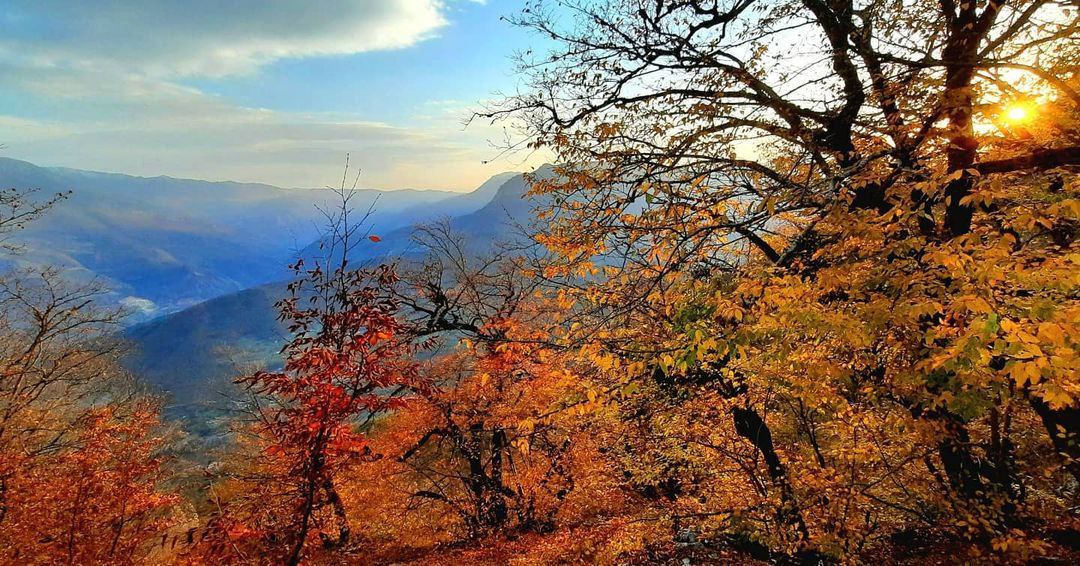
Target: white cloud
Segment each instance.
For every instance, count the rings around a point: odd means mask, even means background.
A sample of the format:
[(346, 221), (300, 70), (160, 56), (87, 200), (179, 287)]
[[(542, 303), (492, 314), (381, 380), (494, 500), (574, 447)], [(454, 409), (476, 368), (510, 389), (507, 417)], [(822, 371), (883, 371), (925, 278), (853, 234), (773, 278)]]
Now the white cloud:
[(406, 47), (429, 37), (446, 23), (441, 0), (299, 0), (267, 2), (259, 0), (189, 0), (182, 2), (163, 0), (143, 0), (92, 2), (84, 0), (8, 0), (0, 10), (0, 56), (22, 60), (36, 67), (57, 67), (98, 71), (121, 70), (153, 77), (199, 76), (220, 76), (250, 72), (269, 62), (289, 58), (349, 54)]
[[(415, 117), (407, 126), (381, 123), (346, 114), (286, 112), (238, 106), (217, 97), (172, 84), (113, 76), (105, 93), (92, 93), (99, 75), (67, 73), (56, 79), (94, 99), (93, 108), (98, 112), (107, 105), (116, 118), (72, 120), (59, 125), (0, 115), (1, 143), (6, 146), (0, 154), (43, 164), (153, 176), (163, 175), (221, 180), (254, 181), (293, 187), (319, 187), (338, 182), (346, 153), (351, 154), (352, 163), (363, 168), (362, 184), (377, 188), (438, 188), (462, 190), (474, 188), (493, 174), (522, 167), (521, 159), (483, 163), (500, 153), (487, 142), (503, 138), (501, 129), (477, 123), (465, 130), (461, 120), (469, 112), (466, 103), (439, 104), (427, 115)], [(45, 92), (58, 87), (48, 78), (39, 85)]]
[[(63, 125), (43, 121), (10, 116), (0, 115), (0, 131), (9, 132), (18, 132), (20, 141), (37, 141), (55, 139), (71, 134), (71, 129)], [(0, 137), (0, 147), (4, 147), (5, 143), (11, 141)]]
[(44, 106), (34, 117), (0, 114), (0, 154), (42, 164), (136, 174), (261, 182), (294, 187), (324, 186), (338, 181), (346, 152), (365, 170), (361, 180), (367, 187), (472, 189), (492, 174), (522, 167), (521, 160), (483, 163), (499, 153), (487, 141), (502, 138), (501, 130), (479, 123), (464, 131), (460, 119), (468, 113), (466, 104), (453, 101), (431, 103), (421, 115), (399, 124), (375, 122), (357, 115), (291, 112), (245, 107), (178, 82), (192, 76), (222, 76), (255, 72), (262, 65), (282, 59), (357, 53), (406, 47), (432, 36), (445, 24), (443, 0), (301, 0), (268, 2), (251, 0), (115, 0), (96, 2), (81, 0), (5, 0), (0, 3), (0, 87)]
[(127, 296), (119, 301), (121, 307), (130, 312), (145, 315), (150, 315), (155, 313), (158, 308), (154, 302), (148, 299), (132, 296)]

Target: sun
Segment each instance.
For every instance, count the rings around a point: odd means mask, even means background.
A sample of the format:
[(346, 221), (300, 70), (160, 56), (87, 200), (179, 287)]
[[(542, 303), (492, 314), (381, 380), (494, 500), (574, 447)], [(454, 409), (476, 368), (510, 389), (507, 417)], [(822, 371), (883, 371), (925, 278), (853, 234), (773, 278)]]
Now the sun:
[(1005, 109), (1004, 116), (1005, 119), (1011, 122), (1022, 122), (1027, 120), (1032, 113), (1026, 104), (1018, 103), (1009, 106)]

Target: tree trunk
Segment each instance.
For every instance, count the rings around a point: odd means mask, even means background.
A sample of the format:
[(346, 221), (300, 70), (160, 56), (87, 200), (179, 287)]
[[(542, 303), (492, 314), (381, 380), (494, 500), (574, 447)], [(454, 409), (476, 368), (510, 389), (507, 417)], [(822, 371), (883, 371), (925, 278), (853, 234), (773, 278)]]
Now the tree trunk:
[(503, 454), (507, 446), (507, 441), (505, 431), (498, 427), (493, 433), (492, 440), (491, 472), (490, 477), (489, 496), (491, 500), (489, 505), (491, 526), (498, 529), (507, 523), (508, 511), (504, 489), (502, 467)]
[(945, 425), (945, 434), (938, 444), (938, 453), (941, 460), (951, 487), (966, 500), (974, 498), (982, 490), (983, 486), (981, 479), (981, 467), (971, 452), (970, 447), (970, 438), (966, 427), (954, 415), (946, 414), (939, 421)]
[(320, 430), (315, 442), (315, 446), (310, 455), (310, 466), (305, 479), (299, 531), (295, 542), (290, 552), (287, 562), (288, 566), (296, 566), (300, 563), (314, 508), (316, 492), (319, 486), (319, 478), (322, 474), (323, 461), (322, 446), (325, 430)]
[(741, 436), (753, 444), (765, 460), (770, 478), (773, 484), (779, 488), (781, 493), (781, 502), (780, 519), (786, 524), (795, 526), (802, 541), (806, 541), (809, 536), (807, 528), (799, 510), (794, 500), (794, 493), (786, 474), (786, 470), (776, 451), (770, 429), (757, 412), (749, 408), (734, 407), (731, 411), (736, 432)]
[(1065, 467), (1080, 484), (1080, 408), (1076, 407), (1054, 410), (1042, 399), (1029, 395), (1030, 403), (1041, 419), (1055, 449), (1065, 460)]
[(951, 1), (944, 6), (949, 26), (949, 35), (941, 55), (946, 67), (945, 83), (941, 103), (944, 116), (948, 119), (947, 133), (948, 145), (946, 149), (948, 173), (961, 173), (959, 177), (949, 182), (945, 189), (946, 201), (945, 227), (951, 237), (964, 235), (970, 231), (974, 208), (970, 204), (961, 202), (971, 191), (975, 178), (966, 172), (976, 161), (979, 144), (973, 130), (972, 119), (974, 100), (971, 83), (976, 71), (979, 47), (995, 20), (1002, 0), (990, 0), (981, 15), (977, 13), (976, 2), (968, 1), (962, 2), (958, 13), (954, 12)]
[(340, 496), (331, 478), (324, 478), (323, 487), (333, 511), (335, 521), (338, 531), (337, 541), (332, 541), (331, 546), (335, 546), (339, 547), (348, 543), (351, 533), (347, 517), (346, 511)]

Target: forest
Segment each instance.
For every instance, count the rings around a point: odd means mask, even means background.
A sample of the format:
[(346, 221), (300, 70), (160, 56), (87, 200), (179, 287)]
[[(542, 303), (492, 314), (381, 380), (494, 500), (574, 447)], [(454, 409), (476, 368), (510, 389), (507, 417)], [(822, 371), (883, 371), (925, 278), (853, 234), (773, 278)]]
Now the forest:
[[(1073, 2), (1046, 0), (528, 0), (511, 22), (555, 43), (552, 52), (521, 53), (516, 64), (528, 88), (489, 102), (472, 117), (514, 131), (503, 151), (551, 151), (555, 165), (529, 178), (536, 208), (519, 235), (479, 253), (446, 223), (419, 225), (412, 235), (423, 259), (352, 263), (357, 249), (380, 244), (368, 221), (378, 208), (354, 207), (346, 177), (326, 218), (320, 252), (297, 260), (277, 314), (290, 331), (278, 365), (231, 376), (244, 400), (226, 424), (231, 439), (196, 470), (178, 464), (184, 431), (160, 416), (164, 400), (121, 367), (120, 312), (98, 301), (103, 288), (66, 281), (57, 270), (10, 270), (0, 278), (0, 564), (590, 564), (1075, 563), (1080, 560), (1080, 298), (1080, 11)], [(16, 186), (0, 193), (0, 238), (14, 251), (21, 228), (66, 200)]]

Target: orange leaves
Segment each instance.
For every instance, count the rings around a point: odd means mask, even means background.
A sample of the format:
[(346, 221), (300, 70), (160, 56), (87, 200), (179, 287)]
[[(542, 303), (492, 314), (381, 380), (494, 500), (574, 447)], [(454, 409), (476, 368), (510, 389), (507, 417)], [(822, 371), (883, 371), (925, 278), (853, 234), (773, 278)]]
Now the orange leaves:
[(159, 452), (164, 442), (154, 433), (158, 423), (155, 406), (136, 404), (128, 407), (106, 406), (90, 409), (65, 445), (31, 467), (7, 472), (3, 501), (5, 512), (0, 527), (0, 556), (35, 563), (137, 563), (149, 556), (158, 540), (175, 519), (171, 513), (180, 500), (176, 494), (162, 489), (161, 483), (165, 476)]
[[(385, 266), (366, 271), (348, 270), (343, 262), (337, 269), (298, 270), (299, 281), (290, 287), (293, 296), (278, 303), (282, 318), (296, 334), (284, 348), (285, 370), (280, 372), (260, 372), (238, 379), (258, 395), (264, 397), (260, 420), (253, 429), (263, 446), (264, 459), (252, 466), (260, 480), (246, 487), (255, 499), (265, 499), (276, 515), (274, 528), (257, 531), (266, 552), (281, 559), (299, 560), (315, 533), (309, 526), (322, 507), (332, 507), (342, 538), (348, 536), (345, 512), (334, 485), (334, 477), (352, 464), (375, 459), (366, 435), (356, 429), (360, 419), (407, 407), (402, 395), (429, 390), (412, 355), (416, 351), (397, 316), (398, 305), (387, 291), (397, 280), (392, 268)], [(245, 508), (239, 505), (227, 519), (253, 528), (255, 523), (267, 521), (267, 507)]]
[(620, 125), (615, 123), (604, 122), (597, 124), (594, 128), (594, 134), (601, 140), (605, 140), (618, 134), (620, 130)]

